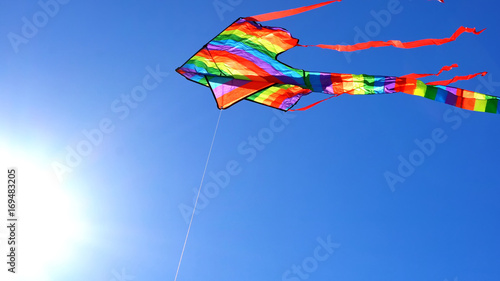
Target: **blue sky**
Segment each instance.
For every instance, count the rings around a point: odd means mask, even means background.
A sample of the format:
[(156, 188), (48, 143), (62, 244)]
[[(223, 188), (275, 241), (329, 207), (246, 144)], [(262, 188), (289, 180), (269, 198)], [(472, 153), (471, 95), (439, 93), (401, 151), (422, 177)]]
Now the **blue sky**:
[[(219, 112), (209, 90), (178, 75), (174, 70), (237, 18), (312, 4), (320, 1), (267, 1), (255, 0), (103, 2), (99, 1), (5, 1), (0, 4), (0, 105), (0, 158), (2, 182), (6, 176), (6, 168), (14, 166), (19, 170), (18, 274), (5, 280), (173, 280), (188, 226), (186, 222), (200, 182)], [(500, 273), (499, 196), (500, 120), (497, 115), (464, 111), (426, 99), (402, 94), (378, 96), (340, 96), (304, 112), (283, 113), (251, 102), (241, 102), (222, 112), (197, 211), (177, 280), (436, 280), (498, 280)], [(352, 44), (359, 40), (411, 40), (448, 37), (460, 26), (488, 28), (482, 35), (463, 34), (455, 43), (411, 49), (380, 48), (349, 54), (315, 48), (295, 48), (279, 56), (281, 61), (301, 69), (344, 73), (390, 75), (437, 72), (442, 66), (457, 63), (460, 67), (440, 76), (444, 79), (488, 70), (487, 76), (459, 83), (454, 86), (500, 96), (498, 3), (493, 1), (453, 1), (401, 0), (365, 1), (347, 0), (296, 16), (267, 22), (266, 25), (284, 27), (303, 44)], [(6, 255), (7, 228), (2, 227), (0, 237), (2, 256)], [(318, 93), (302, 99), (299, 107), (325, 97)], [(6, 208), (6, 188), (2, 188), (2, 213)], [(396, 182), (387, 181), (387, 174), (398, 176)]]

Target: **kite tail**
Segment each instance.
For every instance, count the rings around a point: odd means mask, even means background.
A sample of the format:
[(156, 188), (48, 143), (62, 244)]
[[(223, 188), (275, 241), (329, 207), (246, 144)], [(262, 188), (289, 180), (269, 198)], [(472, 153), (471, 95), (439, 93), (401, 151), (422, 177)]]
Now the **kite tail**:
[[(428, 85), (448, 85), (455, 82), (462, 80), (469, 80), (479, 75), (484, 76), (488, 73), (486, 72), (480, 72), (478, 73), (461, 76), (454, 76), (453, 78), (446, 80), (436, 81), (425, 83)], [(448, 71), (459, 66), (456, 64), (452, 65), (450, 66), (445, 66), (441, 68), (439, 72), (434, 74), (419, 74), (413, 73), (402, 76), (399, 78), (409, 78), (416, 79), (425, 77), (430, 76), (438, 76), (444, 71)]]
[(280, 11), (273, 12), (244, 18), (247, 20), (260, 22), (273, 20), (291, 16), (306, 12), (310, 10), (316, 9), (329, 4), (336, 2), (341, 2), (341, 0), (334, 0), (330, 1), (327, 1), (307, 6), (291, 9)]
[(306, 84), (308, 88), (315, 92), (322, 92), (327, 94), (338, 95), (344, 93), (355, 95), (389, 94), (399, 92), (422, 97), (461, 108), (473, 111), (495, 113), (500, 114), (499, 97), (488, 95), (453, 87), (442, 85), (427, 84), (417, 79), (404, 77), (361, 75), (312, 72), (306, 72)]
[(378, 41), (373, 41), (363, 42), (352, 45), (328, 45), (324, 44), (312, 45), (305, 45), (297, 44), (297, 46), (306, 47), (317, 47), (339, 51), (344, 52), (352, 52), (356, 51), (363, 50), (375, 47), (382, 47), (393, 46), (393, 47), (406, 49), (415, 48), (432, 45), (440, 45), (448, 43), (456, 40), (461, 34), (466, 33), (472, 33), (478, 35), (484, 31), (485, 29), (478, 31), (474, 28), (470, 28), (461, 26), (456, 30), (452, 36), (448, 38), (436, 39), (425, 39), (407, 42), (402, 42), (398, 40)]

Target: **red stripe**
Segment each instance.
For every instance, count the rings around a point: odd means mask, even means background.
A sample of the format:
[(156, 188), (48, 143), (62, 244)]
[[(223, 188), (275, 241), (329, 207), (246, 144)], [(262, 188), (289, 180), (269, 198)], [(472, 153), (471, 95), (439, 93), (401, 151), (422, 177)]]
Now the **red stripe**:
[(418, 81), (414, 79), (404, 78), (396, 78), (395, 85), (395, 92), (401, 92), (413, 95), (415, 91), (417, 82)]

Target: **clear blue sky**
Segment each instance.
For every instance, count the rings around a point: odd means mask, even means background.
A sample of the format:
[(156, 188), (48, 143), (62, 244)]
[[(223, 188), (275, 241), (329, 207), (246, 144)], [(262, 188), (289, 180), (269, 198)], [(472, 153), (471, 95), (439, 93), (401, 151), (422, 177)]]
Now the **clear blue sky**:
[[(185, 80), (174, 71), (204, 44), (240, 16), (249, 16), (321, 2), (317, 1), (245, 1), (231, 0), (203, 1), (61, 1), (56, 4), (43, 7), (35, 1), (3, 1), (0, 5), (0, 120), (2, 169), (17, 164), (20, 174), (20, 239), (19, 280), (173, 280), (187, 229), (186, 217), (199, 184), (219, 113), (209, 89)], [(204, 183), (200, 208), (193, 222), (178, 280), (361, 280), (481, 281), (500, 279), (500, 176), (500, 115), (469, 112), (418, 97), (401, 94), (378, 96), (340, 96), (305, 112), (284, 113), (250, 102), (242, 102), (223, 112)], [(377, 48), (347, 55), (317, 48), (296, 48), (279, 56), (283, 62), (301, 69), (343, 73), (391, 75), (437, 72), (442, 66), (457, 63), (460, 67), (442, 75), (442, 79), (488, 70), (488, 76), (454, 85), (487, 94), (500, 95), (498, 1), (463, 1), (391, 0), (373, 1), (347, 0), (306, 13), (265, 23), (286, 28), (303, 44), (353, 44), (357, 38), (410, 40), (448, 37), (460, 26), (488, 28), (480, 35), (463, 34), (457, 41), (444, 45), (413, 49)], [(21, 277), (36, 263), (42, 264), (38, 277)], [(44, 260), (61, 241), (64, 254)], [(320, 93), (302, 99), (300, 105), (306, 105), (323, 97)], [(52, 179), (50, 185), (40, 181), (34, 170)], [(6, 229), (2, 229), (2, 254), (6, 253)], [(23, 263), (31, 255), (39, 260)], [(36, 220), (36, 214), (48, 214)], [(217, 11), (215, 4), (226, 9)]]

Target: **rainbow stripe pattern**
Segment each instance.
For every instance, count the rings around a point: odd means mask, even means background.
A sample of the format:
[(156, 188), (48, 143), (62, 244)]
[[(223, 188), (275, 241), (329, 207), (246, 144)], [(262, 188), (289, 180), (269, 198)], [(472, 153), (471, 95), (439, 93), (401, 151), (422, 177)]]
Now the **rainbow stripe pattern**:
[(304, 71), (287, 65), (277, 60), (279, 54), (298, 45), (298, 40), (292, 37), (289, 32), (281, 28), (264, 26), (248, 18), (240, 18), (219, 34), (201, 49), (176, 71), (188, 79), (201, 84), (210, 88), (220, 109), (225, 109), (242, 100), (248, 100), (286, 111), (293, 107), (302, 96), (315, 92), (319, 92), (334, 95), (339, 95), (344, 93), (356, 95), (387, 94), (400, 92), (423, 97), (457, 107), (479, 112), (500, 113), (500, 109), (498, 105), (498, 97), (443, 85), (429, 85), (417, 79), (400, 77), (328, 73)]
[(338, 94), (345, 93), (355, 95), (390, 94), (400, 92), (422, 97), (457, 107), (473, 111), (495, 113), (500, 113), (500, 109), (498, 105), (499, 101), (498, 97), (483, 94), (454, 87), (438, 85), (428, 85), (421, 81), (416, 79), (397, 77), (364, 75), (306, 72), (306, 84), (315, 92), (321, 92), (329, 94)]

